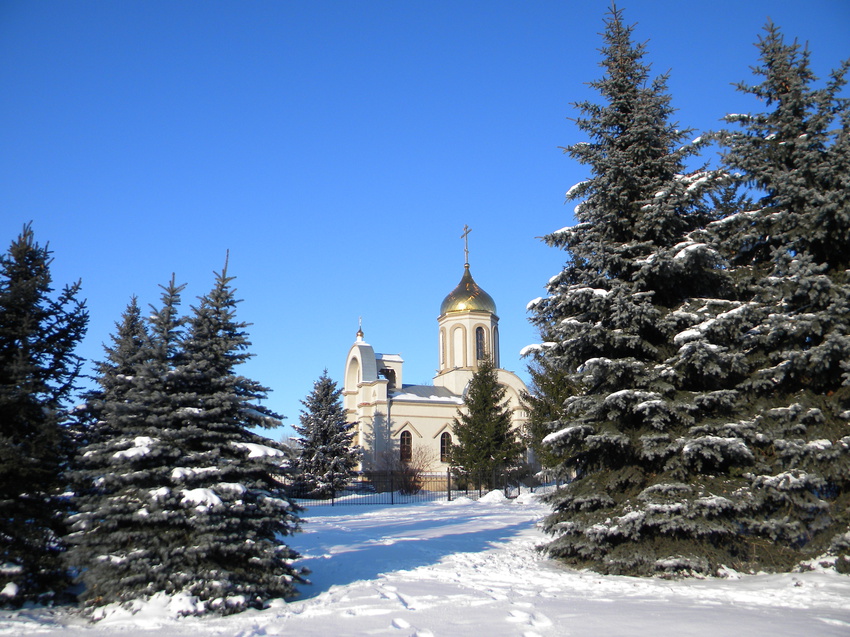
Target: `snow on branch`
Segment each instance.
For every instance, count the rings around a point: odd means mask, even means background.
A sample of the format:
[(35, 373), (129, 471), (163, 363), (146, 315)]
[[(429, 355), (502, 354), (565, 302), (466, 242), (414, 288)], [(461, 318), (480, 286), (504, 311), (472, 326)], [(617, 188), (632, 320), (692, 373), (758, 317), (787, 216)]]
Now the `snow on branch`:
[(230, 444), (241, 449), (245, 449), (249, 451), (248, 458), (271, 457), (279, 457), (286, 456), (284, 452), (278, 449), (264, 445), (253, 443), (236, 442), (234, 441)]
[(557, 344), (554, 342), (545, 342), (538, 344), (531, 344), (524, 347), (520, 350), (520, 357), (524, 358), (533, 353), (540, 353), (555, 346)]
[(586, 435), (594, 430), (588, 425), (576, 425), (567, 427), (551, 433), (544, 437), (542, 441), (543, 445), (549, 445), (557, 441), (562, 441), (567, 438), (577, 436)]
[(577, 191), (585, 185), (591, 182), (591, 180), (585, 180), (576, 184), (569, 188), (565, 195), (565, 199), (572, 199), (576, 195)]
[(134, 446), (124, 450), (116, 452), (112, 456), (114, 460), (129, 459), (145, 456), (151, 452), (151, 447), (156, 441), (152, 438), (145, 436), (141, 436), (134, 438), (133, 443)]
[(692, 460), (708, 460), (719, 464), (729, 460), (742, 461), (750, 461), (755, 458), (744, 441), (738, 438), (728, 438), (717, 436), (702, 436), (688, 441), (682, 448), (682, 453), (685, 459)]
[(223, 505), (221, 500), (210, 488), (198, 488), (194, 489), (184, 489), (180, 491), (182, 495), (181, 504), (195, 505), (196, 509), (203, 511), (213, 507)]
[(543, 297), (536, 297), (536, 298), (529, 301), (526, 307), (526, 311), (530, 311), (536, 308), (536, 306), (542, 302), (544, 301)]
[(174, 468), (171, 473), (171, 480), (176, 481), (182, 481), (196, 477), (220, 471), (219, 467), (212, 466), (208, 467), (199, 467), (195, 468), (179, 467)]

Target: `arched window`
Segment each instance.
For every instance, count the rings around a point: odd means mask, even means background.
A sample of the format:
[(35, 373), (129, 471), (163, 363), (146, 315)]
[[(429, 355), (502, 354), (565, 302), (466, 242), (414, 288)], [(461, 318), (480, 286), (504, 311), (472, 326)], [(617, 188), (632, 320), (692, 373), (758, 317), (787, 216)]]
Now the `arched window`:
[(450, 367), (462, 367), (466, 365), (466, 335), (463, 326), (457, 326), (452, 329), (452, 341), (450, 353)]
[(441, 369), (448, 367), (446, 353), (446, 333), (445, 328), (441, 329), (439, 334), (440, 354), (440, 361)]
[(476, 360), (481, 360), (485, 359), (487, 355), (486, 350), (485, 331), (483, 327), (477, 327), (475, 333), (476, 355)]
[(447, 431), (441, 435), (440, 440), (440, 461), (446, 463), (450, 461), (451, 450), (452, 442), (451, 436)]
[(400, 436), (400, 458), (401, 462), (410, 462), (412, 459), (412, 434), (408, 431), (403, 431)]

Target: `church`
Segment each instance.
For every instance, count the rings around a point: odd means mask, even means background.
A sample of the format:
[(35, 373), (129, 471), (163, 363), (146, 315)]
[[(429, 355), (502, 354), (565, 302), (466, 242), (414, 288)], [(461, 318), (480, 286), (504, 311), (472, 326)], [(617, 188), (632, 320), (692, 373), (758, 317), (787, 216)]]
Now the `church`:
[[(519, 398), (526, 388), (522, 380), (514, 373), (500, 368), (498, 316), (494, 299), (476, 283), (470, 271), (467, 243), (465, 247), (465, 264), (461, 281), (442, 301), (437, 322), (439, 368), (432, 385), (407, 385), (403, 383), (403, 359), (398, 355), (377, 353), (365, 340), (361, 326), (346, 358), (343, 388), (343, 402), (348, 422), (356, 423), (356, 441), (363, 450), (361, 470), (385, 470), (401, 462), (414, 462), (425, 471), (444, 471), (448, 467), (449, 453), (453, 440), (453, 421), (462, 407), (467, 386), (482, 359), (492, 357), (499, 381), (506, 389), (506, 397), (515, 430), (525, 425), (527, 415)], [(463, 239), (467, 237), (469, 229), (465, 228)]]

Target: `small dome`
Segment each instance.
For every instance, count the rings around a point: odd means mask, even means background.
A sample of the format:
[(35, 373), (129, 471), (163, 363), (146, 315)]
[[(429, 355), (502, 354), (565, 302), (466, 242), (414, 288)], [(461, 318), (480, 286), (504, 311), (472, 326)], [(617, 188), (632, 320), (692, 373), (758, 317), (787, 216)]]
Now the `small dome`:
[(471, 275), (468, 264), (466, 264), (462, 279), (455, 289), (443, 300), (440, 310), (440, 316), (450, 312), (483, 311), (496, 314), (496, 306), (491, 296), (479, 287)]

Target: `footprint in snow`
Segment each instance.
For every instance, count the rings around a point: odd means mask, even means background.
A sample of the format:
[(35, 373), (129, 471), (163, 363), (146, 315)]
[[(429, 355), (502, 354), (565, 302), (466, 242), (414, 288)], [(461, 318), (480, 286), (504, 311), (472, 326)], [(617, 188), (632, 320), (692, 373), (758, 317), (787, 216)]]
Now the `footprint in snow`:
[(403, 596), (395, 591), (398, 589), (394, 586), (386, 585), (382, 585), (377, 588), (382, 599), (398, 601), (406, 610), (416, 610), (415, 605)]
[(532, 616), (531, 625), (534, 627), (539, 628), (543, 628), (552, 626), (552, 622), (547, 616), (540, 614), (536, 613)]
[(530, 623), (531, 618), (530, 614), (523, 611), (515, 610), (511, 610), (508, 617), (507, 617), (506, 621), (513, 623)]
[(551, 620), (543, 614), (533, 614), (518, 610), (510, 610), (506, 621), (512, 623), (524, 623), (536, 628), (543, 628), (551, 626), (552, 624)]
[(401, 629), (405, 629), (410, 628), (410, 624), (403, 619), (399, 618), (394, 618), (391, 624), (394, 628)]

